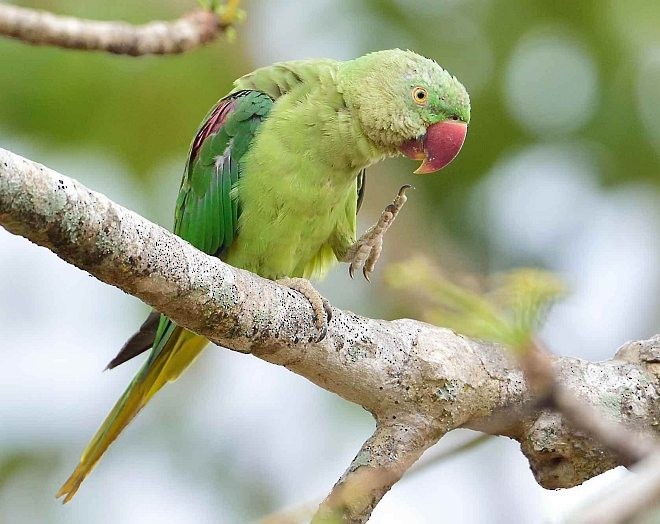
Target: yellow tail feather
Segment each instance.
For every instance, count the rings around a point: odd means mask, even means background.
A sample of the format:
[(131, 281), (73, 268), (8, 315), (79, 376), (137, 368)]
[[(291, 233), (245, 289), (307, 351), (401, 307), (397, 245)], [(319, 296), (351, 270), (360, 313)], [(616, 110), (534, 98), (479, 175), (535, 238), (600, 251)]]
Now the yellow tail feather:
[(196, 358), (208, 342), (205, 338), (176, 326), (158, 357), (147, 367), (142, 368), (105, 420), (82, 454), (79, 464), (57, 493), (56, 498), (64, 497), (63, 503), (67, 503), (74, 496), (81, 484), (93, 469), (104, 453), (121, 432), (158, 391), (168, 382), (176, 380), (181, 374)]

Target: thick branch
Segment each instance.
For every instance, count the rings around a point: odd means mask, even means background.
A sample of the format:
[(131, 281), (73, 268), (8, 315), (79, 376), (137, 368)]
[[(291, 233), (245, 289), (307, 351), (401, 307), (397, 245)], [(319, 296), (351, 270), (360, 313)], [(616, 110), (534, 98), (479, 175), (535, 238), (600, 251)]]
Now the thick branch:
[(221, 19), (213, 11), (201, 10), (193, 11), (174, 21), (155, 21), (142, 25), (132, 25), (127, 23), (113, 21), (109, 22), (89, 20), (56, 15), (45, 11), (39, 11), (0, 3), (0, 34), (32, 44), (57, 46), (71, 49), (104, 51), (115, 54), (137, 56), (154, 54), (158, 55), (183, 53), (212, 41), (231, 25), (233, 13)]
[[(231, 349), (252, 354), (271, 363), (281, 365), (328, 390), (365, 407), (376, 417), (377, 429), (327, 500), (342, 500), (341, 515), (345, 522), (364, 522), (379, 499), (426, 448), (434, 444), (446, 432), (462, 426), (510, 436), (520, 441), (538, 482), (548, 488), (571, 487), (618, 464), (616, 458), (591, 439), (575, 431), (553, 412), (529, 413), (531, 399), (520, 369), (500, 346), (465, 338), (451, 331), (412, 320), (381, 321), (360, 317), (350, 312), (334, 309), (326, 338), (319, 344), (310, 303), (296, 292), (205, 255), (181, 239), (71, 179), (0, 148), (0, 226), (49, 249), (68, 262), (137, 297), (171, 317), (177, 323)], [(627, 344), (612, 360), (596, 363), (570, 358), (555, 358), (553, 364), (558, 382), (577, 398), (603, 411), (607, 416), (639, 432), (657, 432), (660, 407), (658, 387), (660, 336), (650, 340)], [(346, 486), (367, 486), (356, 491), (362, 502), (346, 504)]]

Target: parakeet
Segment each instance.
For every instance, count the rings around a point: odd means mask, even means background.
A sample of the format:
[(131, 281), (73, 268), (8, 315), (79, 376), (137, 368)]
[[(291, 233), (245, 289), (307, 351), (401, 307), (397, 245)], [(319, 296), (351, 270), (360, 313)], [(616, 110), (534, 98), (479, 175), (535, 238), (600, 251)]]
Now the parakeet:
[[(469, 95), (463, 85), (435, 62), (408, 50), (377, 51), (347, 62), (319, 59), (284, 62), (261, 68), (236, 80), (233, 89), (208, 112), (192, 143), (175, 209), (174, 232), (200, 250), (269, 279), (322, 277), (337, 261), (351, 262), (351, 269), (362, 266), (367, 277), (379, 254), (383, 227), (372, 228), (356, 242), (356, 216), (364, 190), (364, 169), (382, 159), (402, 154), (422, 162), (416, 173), (429, 173), (444, 167), (457, 155), (465, 139), (470, 115)], [(110, 369), (152, 347), (147, 360), (84, 451), (78, 466), (56, 495), (68, 502), (112, 442), (163, 385), (178, 378), (209, 342), (204, 338), (180, 327), (155, 311), (109, 364)]]

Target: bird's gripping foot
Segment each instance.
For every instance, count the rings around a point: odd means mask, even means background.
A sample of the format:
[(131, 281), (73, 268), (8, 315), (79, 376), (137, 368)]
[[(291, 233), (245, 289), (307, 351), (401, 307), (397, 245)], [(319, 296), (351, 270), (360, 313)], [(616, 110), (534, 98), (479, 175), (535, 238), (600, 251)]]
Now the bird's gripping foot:
[(370, 276), (373, 271), (381, 253), (384, 235), (392, 224), (398, 213), (407, 201), (406, 190), (414, 187), (407, 184), (400, 188), (398, 193), (394, 200), (385, 208), (376, 224), (367, 230), (348, 250), (342, 261), (350, 263), (349, 268), (349, 274), (353, 279), (355, 270), (361, 268), (366, 281), (370, 281)]
[(326, 337), (328, 329), (328, 325), (332, 317), (332, 311), (329, 302), (323, 297), (319, 293), (312, 285), (309, 280), (302, 278), (287, 278), (277, 280), (278, 283), (302, 294), (309, 302), (314, 313), (314, 320), (315, 326), (320, 334), (317, 342), (322, 341)]

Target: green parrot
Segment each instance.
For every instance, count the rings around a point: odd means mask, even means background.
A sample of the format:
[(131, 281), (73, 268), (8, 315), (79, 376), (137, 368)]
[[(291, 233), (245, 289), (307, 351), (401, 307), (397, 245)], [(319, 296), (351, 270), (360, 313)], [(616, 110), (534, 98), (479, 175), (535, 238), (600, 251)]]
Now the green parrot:
[[(365, 168), (382, 159), (402, 154), (423, 161), (416, 174), (432, 173), (450, 163), (463, 145), (470, 116), (469, 97), (463, 85), (434, 61), (409, 51), (396, 49), (376, 52), (346, 62), (324, 59), (292, 61), (261, 68), (235, 81), (233, 90), (216, 104), (206, 116), (192, 143), (175, 209), (174, 232), (200, 250), (232, 265), (271, 279), (322, 277), (337, 261), (350, 262), (350, 274), (360, 266), (368, 279), (379, 255), (386, 224), (375, 225), (356, 242), (356, 216), (364, 191)], [(163, 385), (178, 378), (209, 342), (205, 338), (178, 326), (165, 316), (154, 312), (107, 367), (112, 368), (152, 347), (147, 360), (84, 451), (75, 470), (56, 495), (68, 502), (117, 436)], [(394, 203), (388, 207), (394, 215), (405, 200), (403, 187)], [(313, 293), (294, 282), (314, 306)], [(324, 311), (313, 307), (318, 319)]]

